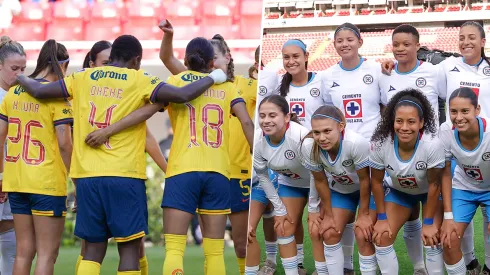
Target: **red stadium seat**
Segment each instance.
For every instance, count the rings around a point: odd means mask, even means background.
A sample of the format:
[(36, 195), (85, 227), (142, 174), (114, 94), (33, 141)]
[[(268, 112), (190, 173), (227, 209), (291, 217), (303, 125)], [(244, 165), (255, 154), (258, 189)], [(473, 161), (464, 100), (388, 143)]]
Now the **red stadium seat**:
[(31, 22), (36, 21), (49, 22), (51, 19), (52, 11), (51, 7), (48, 3), (32, 2), (29, 1), (25, 2), (21, 2), (22, 9), (19, 15), (14, 18), (14, 22)]
[(41, 41), (45, 40), (46, 35), (45, 24), (34, 21), (33, 23), (27, 22), (20, 22), (16, 24), (11, 25), (9, 29), (6, 30), (6, 34), (13, 40), (20, 41)]
[(103, 24), (88, 22), (85, 28), (85, 33), (84, 38), (85, 40), (94, 41), (105, 40), (112, 41), (120, 35), (122, 34), (122, 30), (119, 22), (112, 24)]
[(89, 16), (89, 11), (87, 3), (84, 2), (76, 3), (62, 1), (58, 2), (58, 1), (53, 3), (53, 16), (55, 21), (61, 23), (65, 24), (69, 24), (73, 22), (77, 23), (81, 20), (87, 20)]
[[(238, 30), (238, 26), (208, 26), (204, 25), (201, 29), (201, 35), (204, 37), (208, 38), (212, 38), (215, 34), (219, 34), (223, 36), (226, 39), (239, 39), (240, 37), (240, 33)], [(257, 34), (258, 38), (261, 34)]]
[(196, 26), (196, 20), (197, 14), (196, 10), (197, 8), (188, 4), (183, 3), (179, 2), (175, 2), (166, 6), (166, 18), (171, 22), (173, 26)]
[(240, 10), (241, 16), (240, 20), (241, 32), (241, 37), (251, 39), (260, 39), (262, 31), (261, 20), (262, 22), (262, 1), (256, 0), (243, 0), (241, 4)]
[(83, 40), (83, 25), (81, 19), (76, 25), (74, 21), (71, 25), (54, 23), (49, 24), (47, 28), (47, 33), (46, 37), (52, 39), (63, 41), (78, 41)]
[(155, 20), (154, 24), (150, 25), (142, 26), (138, 25), (134, 26), (129, 22), (123, 25), (122, 32), (124, 34), (130, 34), (134, 36), (140, 40), (161, 40), (163, 33), (158, 27), (157, 24), (158, 22)]

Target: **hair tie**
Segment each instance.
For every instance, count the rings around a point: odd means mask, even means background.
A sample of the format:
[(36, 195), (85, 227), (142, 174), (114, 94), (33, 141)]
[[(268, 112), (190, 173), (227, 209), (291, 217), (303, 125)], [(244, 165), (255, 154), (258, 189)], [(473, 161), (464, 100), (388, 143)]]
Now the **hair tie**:
[(288, 46), (294, 45), (295, 46), (300, 47), (304, 52), (308, 51), (306, 49), (306, 45), (302, 42), (296, 39), (291, 39), (287, 41), (286, 41), (283, 46), (283, 49)]
[[(62, 60), (58, 61), (58, 64), (62, 64), (70, 61), (70, 58), (69, 58), (65, 60)], [(53, 63), (50, 61), (48, 61), (48, 63)]]
[(322, 114), (316, 114), (312, 116), (312, 118), (317, 117), (323, 117), (331, 119), (339, 123), (341, 123), (341, 121), (340, 120), (330, 116)]
[(358, 38), (359, 39), (361, 39), (360, 33), (356, 30), (352, 28), (348, 27), (344, 26), (346, 27), (343, 27), (339, 28), (335, 31), (334, 36), (335, 37), (339, 31), (344, 30), (349, 30), (353, 32)]
[(406, 100), (406, 99), (404, 100), (400, 100), (395, 106), (400, 104), (404, 102), (406, 102), (410, 103), (414, 105), (420, 110), (422, 114), (424, 113), (421, 106), (417, 103), (411, 100)]

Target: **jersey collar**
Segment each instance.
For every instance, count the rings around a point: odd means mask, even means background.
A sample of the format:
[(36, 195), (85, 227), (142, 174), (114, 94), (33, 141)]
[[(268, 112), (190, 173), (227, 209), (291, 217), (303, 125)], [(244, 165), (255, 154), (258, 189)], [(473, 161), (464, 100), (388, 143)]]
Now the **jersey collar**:
[(482, 142), (484, 133), (485, 133), (487, 124), (485, 119), (483, 118), (477, 117), (479, 128), (479, 142), (475, 148), (471, 150), (468, 150), (463, 147), (460, 141), (459, 135), (459, 131), (455, 128), (454, 129), (454, 133), (455, 139), (458, 145), (463, 151), (468, 152), (473, 152), (477, 150), (480, 146)]
[(403, 163), (409, 163), (413, 158), (418, 148), (419, 142), (421, 140), (423, 133), (421, 132), (419, 132), (418, 137), (416, 141), (415, 147), (413, 152), (412, 155), (409, 160), (406, 161), (402, 160), (399, 154), (398, 143), (399, 143), (398, 138), (396, 134), (394, 134), (394, 146), (395, 154), (398, 160)]
[(263, 133), (263, 137), (264, 135), (266, 140), (268, 144), (268, 145), (275, 148), (281, 146), (283, 143), (285, 139), (286, 135), (287, 131), (288, 132), (290, 125), (290, 123), (287, 123), (286, 127), (286, 131), (284, 135), (284, 136), (281, 141), (278, 145), (273, 145), (270, 141), (270, 139), (268, 135), (265, 135), (264, 131)]
[(367, 60), (366, 58), (360, 58), (360, 61), (357, 66), (351, 69), (347, 69), (343, 67), (342, 62), (341, 60), (339, 63), (338, 62), (340, 68), (345, 71), (353, 71), (359, 68), (363, 63), (363, 62)]
[(398, 74), (403, 75), (407, 75), (411, 73), (412, 73), (417, 70), (419, 66), (424, 62), (419, 60), (418, 60), (415, 67), (411, 70), (407, 72), (399, 72), (398, 69), (398, 63), (396, 63), (395, 68), (395, 72)]

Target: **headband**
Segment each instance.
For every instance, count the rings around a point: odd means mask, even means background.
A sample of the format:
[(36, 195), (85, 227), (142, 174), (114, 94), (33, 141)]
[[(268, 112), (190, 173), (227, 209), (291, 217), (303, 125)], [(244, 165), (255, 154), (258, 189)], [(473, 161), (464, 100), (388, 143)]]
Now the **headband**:
[(417, 103), (411, 100), (401, 100), (395, 105), (398, 105), (404, 102), (406, 102), (416, 106), (421, 112), (422, 114), (424, 113), (420, 105)]
[[(70, 61), (70, 58), (69, 58), (65, 60), (59, 60), (58, 63), (61, 64), (65, 63)], [(53, 63), (50, 61), (48, 61), (48, 63)]]
[(344, 30), (349, 30), (353, 32), (358, 38), (358, 39), (362, 39), (361, 38), (359, 31), (349, 27), (344, 26), (339, 28), (335, 31), (334, 36), (335, 37), (339, 31)]
[(341, 123), (341, 121), (333, 117), (327, 115), (321, 114), (316, 114), (312, 116), (312, 118), (317, 117), (323, 117), (331, 119), (339, 123)]
[(283, 49), (288, 46), (294, 45), (295, 46), (300, 47), (304, 52), (308, 51), (306, 49), (306, 45), (302, 42), (298, 40), (294, 39), (289, 39), (291, 40), (286, 41), (283, 46)]

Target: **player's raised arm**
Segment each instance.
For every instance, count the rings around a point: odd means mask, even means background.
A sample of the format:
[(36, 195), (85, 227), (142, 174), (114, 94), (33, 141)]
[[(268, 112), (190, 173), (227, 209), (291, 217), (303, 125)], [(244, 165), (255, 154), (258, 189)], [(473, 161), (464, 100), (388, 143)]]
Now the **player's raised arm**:
[(156, 92), (155, 102), (162, 103), (166, 103), (170, 102), (175, 103), (185, 103), (193, 100), (198, 97), (214, 84), (219, 84), (225, 82), (227, 78), (226, 74), (220, 69), (216, 69), (206, 77), (182, 87), (177, 87), (167, 84), (160, 86)]
[(18, 83), (24, 88), (24, 90), (32, 96), (39, 99), (44, 98), (64, 98), (68, 96), (64, 92), (62, 86), (59, 82), (53, 82), (45, 84), (41, 84), (41, 83), (24, 75), (18, 74), (17, 79)]
[(234, 104), (233, 101), (231, 107), (233, 112), (238, 119), (239, 119), (244, 133), (251, 150), (253, 150), (254, 129), (254, 125), (247, 111), (245, 101), (244, 103), (243, 100)]
[(161, 60), (164, 64), (167, 69), (174, 75), (176, 75), (182, 72), (187, 70), (184, 64), (175, 57), (173, 51), (173, 35), (174, 31), (172, 25), (168, 20), (164, 20), (159, 24), (159, 28), (165, 33), (162, 39), (160, 50), (160, 56), (159, 54)]

